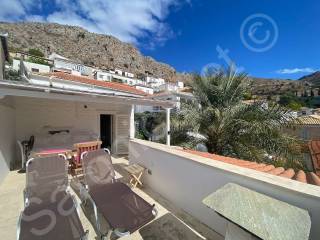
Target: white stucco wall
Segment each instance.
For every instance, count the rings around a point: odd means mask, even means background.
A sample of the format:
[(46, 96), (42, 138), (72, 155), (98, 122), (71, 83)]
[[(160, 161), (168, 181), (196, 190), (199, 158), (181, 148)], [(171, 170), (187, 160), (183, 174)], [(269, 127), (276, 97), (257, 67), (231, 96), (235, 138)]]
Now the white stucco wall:
[(6, 98), (0, 100), (0, 184), (4, 178), (10, 170), (10, 165), (14, 162), (15, 158), (15, 148), (16, 144), (15, 139), (15, 111), (10, 101)]
[(5, 57), (4, 50), (2, 44), (0, 44), (0, 80), (3, 80), (4, 78), (5, 62)]
[(149, 94), (154, 94), (154, 89), (143, 86), (138, 85), (136, 86), (135, 87), (135, 88)]
[[(32, 72), (32, 68), (37, 69), (38, 69), (40, 73), (49, 73), (50, 71), (50, 67), (46, 65), (38, 64), (25, 61), (24, 60), (24, 64), (28, 71), (31, 72)], [(13, 69), (17, 71), (20, 69), (20, 60), (14, 59), (13, 60)]]
[(144, 177), (144, 182), (161, 195), (170, 201), (176, 206), (183, 209), (222, 235), (224, 235), (226, 230), (226, 221), (206, 207), (202, 202), (205, 197), (230, 182), (244, 186), (261, 193), (304, 209), (308, 210), (312, 220), (311, 239), (315, 240), (320, 239), (320, 197), (320, 187), (315, 186), (260, 172), (204, 158), (173, 149), (161, 144), (154, 143), (135, 139), (129, 142), (129, 159), (130, 163), (139, 163), (151, 171), (151, 175), (146, 173)]
[[(29, 136), (39, 134), (44, 127), (50, 127), (54, 128), (59, 127), (68, 128), (72, 130), (87, 130), (94, 133), (99, 136), (100, 134), (100, 114), (110, 114), (115, 116), (113, 126), (114, 132), (113, 141), (114, 145), (117, 141), (116, 129), (118, 124), (117, 120), (117, 116), (125, 116), (129, 119), (130, 106), (125, 105), (111, 104), (85, 103), (69, 101), (52, 100), (21, 97), (15, 97), (16, 119), (15, 123), (16, 131), (16, 140), (22, 140), (29, 139)], [(128, 124), (127, 129), (121, 130), (128, 138), (129, 132), (129, 126)], [(125, 131), (128, 132), (126, 135)]]

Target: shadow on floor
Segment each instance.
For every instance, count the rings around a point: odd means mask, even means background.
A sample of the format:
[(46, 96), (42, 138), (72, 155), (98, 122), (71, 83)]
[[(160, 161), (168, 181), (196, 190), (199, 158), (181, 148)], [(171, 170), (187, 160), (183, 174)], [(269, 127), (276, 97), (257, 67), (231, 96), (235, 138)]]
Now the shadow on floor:
[(169, 213), (168, 213), (139, 230), (140, 234), (144, 240), (175, 240), (179, 239), (188, 240), (200, 240), (205, 239), (200, 237), (173, 215)]

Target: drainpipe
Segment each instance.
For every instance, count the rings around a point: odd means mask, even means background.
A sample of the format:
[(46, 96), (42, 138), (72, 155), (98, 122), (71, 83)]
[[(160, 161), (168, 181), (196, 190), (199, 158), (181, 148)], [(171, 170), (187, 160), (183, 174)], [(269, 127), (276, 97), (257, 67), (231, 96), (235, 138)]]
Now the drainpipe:
[(171, 110), (170, 108), (166, 108), (166, 143), (169, 147), (170, 145), (170, 139), (171, 141), (170, 136), (170, 110)]

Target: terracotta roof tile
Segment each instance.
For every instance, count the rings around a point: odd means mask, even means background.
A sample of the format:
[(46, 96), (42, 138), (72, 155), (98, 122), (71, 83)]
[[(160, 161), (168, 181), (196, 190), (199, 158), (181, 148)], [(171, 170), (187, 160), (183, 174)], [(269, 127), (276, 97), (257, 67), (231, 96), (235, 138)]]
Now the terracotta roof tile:
[(272, 170), (276, 168), (272, 165), (265, 165), (267, 166), (263, 166), (256, 169), (255, 170), (263, 172), (267, 172)]
[(219, 161), (230, 164), (236, 165), (240, 167), (248, 168), (254, 170), (278, 176), (295, 180), (300, 182), (307, 183), (315, 185), (320, 186), (320, 178), (315, 174), (311, 172), (311, 173), (306, 174), (304, 171), (300, 170), (296, 173), (293, 169), (290, 168), (286, 170), (281, 167), (276, 167), (272, 165), (268, 165), (263, 163), (260, 163), (249, 161), (239, 159), (212, 154), (205, 152), (201, 152), (193, 150), (187, 149), (180, 150), (186, 152), (193, 154), (214, 160)]
[(297, 124), (300, 125), (320, 125), (320, 120), (319, 116), (315, 115), (309, 115), (307, 116), (302, 116), (298, 118)]
[(302, 182), (307, 183), (307, 180), (305, 172), (301, 170), (299, 170), (295, 177), (295, 180)]
[(320, 179), (315, 173), (311, 172), (308, 174), (308, 182), (312, 182), (312, 184), (320, 186)]
[(279, 174), (279, 176), (292, 179), (295, 175), (295, 171), (291, 168), (288, 169), (283, 172), (284, 173)]
[(285, 173), (285, 169), (282, 167), (278, 167), (278, 168), (271, 169), (271, 170), (267, 172), (274, 175), (279, 175), (283, 173), (284, 171)]
[(320, 175), (320, 140), (313, 140), (308, 143), (309, 148), (313, 164), (314, 170), (319, 177)]
[(54, 72), (49, 74), (49, 76), (53, 76), (64, 80), (72, 81), (80, 83), (88, 84), (106, 88), (120, 91), (139, 95), (144, 96), (146, 96), (149, 95), (142, 91), (128, 85), (120, 83), (112, 82), (99, 81), (97, 80), (82, 76), (78, 76), (67, 73), (61, 72)]

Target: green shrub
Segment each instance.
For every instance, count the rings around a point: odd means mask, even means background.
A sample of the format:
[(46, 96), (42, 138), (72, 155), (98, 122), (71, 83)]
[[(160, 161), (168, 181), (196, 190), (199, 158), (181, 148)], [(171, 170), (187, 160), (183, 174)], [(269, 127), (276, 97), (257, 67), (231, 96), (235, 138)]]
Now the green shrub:
[(21, 81), (21, 77), (20, 76), (19, 71), (14, 70), (12, 69), (8, 69), (10, 70), (6, 70), (5, 73), (5, 80), (20, 81)]
[(25, 61), (29, 62), (39, 64), (50, 66), (52, 66), (44, 59), (43, 59), (35, 57), (30, 57)]
[(40, 57), (44, 57), (44, 54), (40, 51), (42, 50), (36, 49), (31, 49), (33, 48), (29, 49), (28, 53), (31, 55)]

